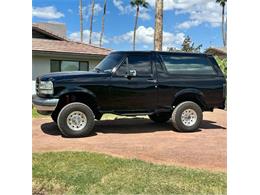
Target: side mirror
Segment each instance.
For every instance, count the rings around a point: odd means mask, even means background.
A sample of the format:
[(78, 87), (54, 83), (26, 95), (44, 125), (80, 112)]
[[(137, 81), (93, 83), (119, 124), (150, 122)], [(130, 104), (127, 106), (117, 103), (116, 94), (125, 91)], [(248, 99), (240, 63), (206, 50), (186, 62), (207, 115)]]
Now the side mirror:
[(126, 78), (130, 80), (131, 78), (136, 76), (136, 70), (129, 70), (128, 74), (125, 75)]
[(134, 77), (136, 76), (136, 70), (129, 70), (129, 76)]

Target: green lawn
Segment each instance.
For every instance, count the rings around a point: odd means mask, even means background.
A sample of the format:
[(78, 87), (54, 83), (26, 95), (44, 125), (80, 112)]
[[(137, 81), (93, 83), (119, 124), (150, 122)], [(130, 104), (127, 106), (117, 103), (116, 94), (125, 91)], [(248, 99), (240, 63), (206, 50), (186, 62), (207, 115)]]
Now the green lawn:
[(109, 156), (101, 154), (81, 152), (58, 152), (54, 153), (33, 153), (33, 193), (36, 194), (85, 194), (212, 194), (226, 194), (226, 173), (216, 172), (211, 172), (203, 170), (182, 168), (181, 167), (158, 165), (148, 163), (138, 160), (128, 160)]
[(32, 118), (39, 118), (44, 116), (40, 114), (39, 114), (33, 106), (32, 111)]

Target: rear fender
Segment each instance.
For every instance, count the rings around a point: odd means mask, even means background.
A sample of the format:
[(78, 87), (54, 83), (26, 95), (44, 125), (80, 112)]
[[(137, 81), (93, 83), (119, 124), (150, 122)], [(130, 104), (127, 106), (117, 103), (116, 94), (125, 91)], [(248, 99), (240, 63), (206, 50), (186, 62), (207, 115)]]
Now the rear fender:
[(184, 101), (193, 101), (198, 104), (202, 109), (203, 110), (208, 110), (207, 104), (204, 100), (205, 98), (205, 94), (204, 96), (203, 92), (197, 89), (191, 88), (187, 88), (189, 89), (184, 89), (177, 92), (174, 97), (173, 100), (172, 106), (174, 107), (178, 104)]

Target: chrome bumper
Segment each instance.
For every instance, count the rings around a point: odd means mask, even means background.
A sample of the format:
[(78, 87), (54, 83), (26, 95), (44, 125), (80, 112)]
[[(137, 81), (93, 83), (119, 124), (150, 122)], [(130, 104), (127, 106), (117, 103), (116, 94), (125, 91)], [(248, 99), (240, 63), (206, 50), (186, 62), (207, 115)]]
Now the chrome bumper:
[(42, 98), (36, 95), (33, 95), (32, 98), (32, 102), (35, 107), (37, 111), (44, 112), (49, 112), (54, 111), (58, 103), (59, 99), (52, 99)]

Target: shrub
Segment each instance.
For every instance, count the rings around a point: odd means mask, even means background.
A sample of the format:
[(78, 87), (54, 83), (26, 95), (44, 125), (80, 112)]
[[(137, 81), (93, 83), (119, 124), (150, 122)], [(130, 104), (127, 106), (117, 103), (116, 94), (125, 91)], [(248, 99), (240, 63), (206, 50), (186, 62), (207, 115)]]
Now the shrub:
[(227, 59), (226, 58), (222, 59), (217, 56), (215, 56), (215, 58), (222, 71), (227, 78)]

